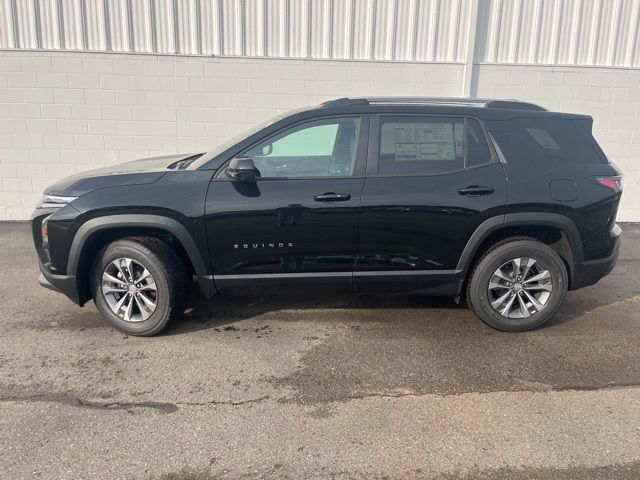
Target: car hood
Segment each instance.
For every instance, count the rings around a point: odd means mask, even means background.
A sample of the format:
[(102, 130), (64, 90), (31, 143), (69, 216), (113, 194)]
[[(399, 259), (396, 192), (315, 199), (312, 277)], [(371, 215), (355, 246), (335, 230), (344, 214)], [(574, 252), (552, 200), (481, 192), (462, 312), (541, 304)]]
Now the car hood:
[(46, 188), (45, 194), (68, 196), (79, 196), (90, 191), (102, 188), (118, 186), (148, 184), (156, 181), (169, 170), (182, 168), (180, 162), (192, 160), (202, 155), (190, 153), (154, 157), (142, 159), (102, 168), (86, 171), (69, 176), (60, 180)]

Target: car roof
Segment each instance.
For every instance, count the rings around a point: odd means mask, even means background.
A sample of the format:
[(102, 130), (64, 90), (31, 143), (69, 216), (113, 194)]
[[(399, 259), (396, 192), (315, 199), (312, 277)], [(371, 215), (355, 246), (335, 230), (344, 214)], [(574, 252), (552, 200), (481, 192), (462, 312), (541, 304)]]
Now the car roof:
[[(585, 115), (569, 114), (549, 111), (542, 107), (533, 103), (511, 99), (501, 99), (458, 97), (379, 97), (347, 97), (331, 100), (316, 106), (300, 109), (289, 113), (309, 117), (321, 115), (368, 113), (392, 114), (428, 114), (473, 116), (488, 120), (504, 120), (520, 117), (554, 117), (591, 118)], [(290, 116), (286, 113), (284, 117)]]

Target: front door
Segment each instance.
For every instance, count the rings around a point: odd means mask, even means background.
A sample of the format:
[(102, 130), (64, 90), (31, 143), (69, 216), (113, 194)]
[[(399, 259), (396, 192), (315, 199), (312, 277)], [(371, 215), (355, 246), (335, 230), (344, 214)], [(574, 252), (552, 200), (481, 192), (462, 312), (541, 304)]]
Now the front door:
[(352, 287), (352, 276), (357, 250), (357, 227), (360, 198), (364, 180), (363, 176), (368, 128), (368, 118), (359, 116), (341, 116), (303, 122), (288, 127), (248, 148), (241, 156), (252, 158), (261, 176), (254, 182), (234, 181), (225, 176), (224, 167), (212, 180), (207, 194), (206, 211), (207, 234), (216, 287), (220, 289), (229, 286), (288, 283), (323, 282)]
[(489, 217), (504, 214), (507, 202), (507, 188), (504, 170), (489, 146), (484, 130), (476, 119), (452, 116), (381, 116), (371, 118), (372, 147), (367, 177), (363, 192), (359, 234), (361, 246), (353, 279), (359, 293), (388, 292), (419, 292), (457, 296), (463, 277), (456, 267), (465, 245), (477, 227)]

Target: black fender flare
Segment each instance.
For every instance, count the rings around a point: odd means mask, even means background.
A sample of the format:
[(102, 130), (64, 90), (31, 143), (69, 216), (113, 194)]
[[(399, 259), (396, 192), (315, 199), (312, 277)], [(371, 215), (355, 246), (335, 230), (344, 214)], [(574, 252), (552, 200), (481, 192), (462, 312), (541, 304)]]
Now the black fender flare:
[(205, 296), (209, 297), (215, 293), (215, 287), (213, 283), (213, 276), (209, 274), (205, 263), (194, 240), (185, 227), (175, 219), (165, 216), (149, 214), (114, 214), (90, 219), (82, 224), (75, 234), (70, 249), (67, 266), (67, 274), (77, 276), (77, 270), (83, 250), (88, 240), (95, 234), (100, 231), (121, 227), (144, 227), (153, 228), (165, 231), (175, 236), (182, 245), (192, 263), (201, 291)]
[[(465, 271), (469, 268), (481, 244), (493, 233), (505, 227), (518, 226), (547, 226), (557, 228), (563, 232), (568, 239), (571, 249), (574, 263), (583, 260), (583, 249), (579, 232), (576, 225), (570, 218), (563, 215), (545, 212), (525, 212), (521, 213), (512, 213), (491, 217), (480, 224), (476, 229), (468, 241), (461, 255), (457, 265), (457, 269)], [(574, 268), (571, 264), (569, 268)]]

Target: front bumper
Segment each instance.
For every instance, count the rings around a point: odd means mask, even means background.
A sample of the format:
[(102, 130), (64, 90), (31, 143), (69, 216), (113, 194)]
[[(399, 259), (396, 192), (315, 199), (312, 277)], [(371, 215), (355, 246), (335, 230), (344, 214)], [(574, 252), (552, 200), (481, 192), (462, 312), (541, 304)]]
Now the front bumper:
[(40, 275), (37, 282), (42, 286), (49, 289), (65, 295), (75, 303), (80, 305), (78, 292), (77, 289), (76, 276), (60, 275), (56, 275), (49, 272), (40, 262)]
[(621, 229), (617, 224), (611, 232), (613, 239), (613, 247), (611, 255), (605, 258), (580, 262), (576, 262), (571, 283), (569, 290), (575, 290), (595, 284), (602, 278), (610, 273), (613, 269), (618, 259), (621, 239)]

